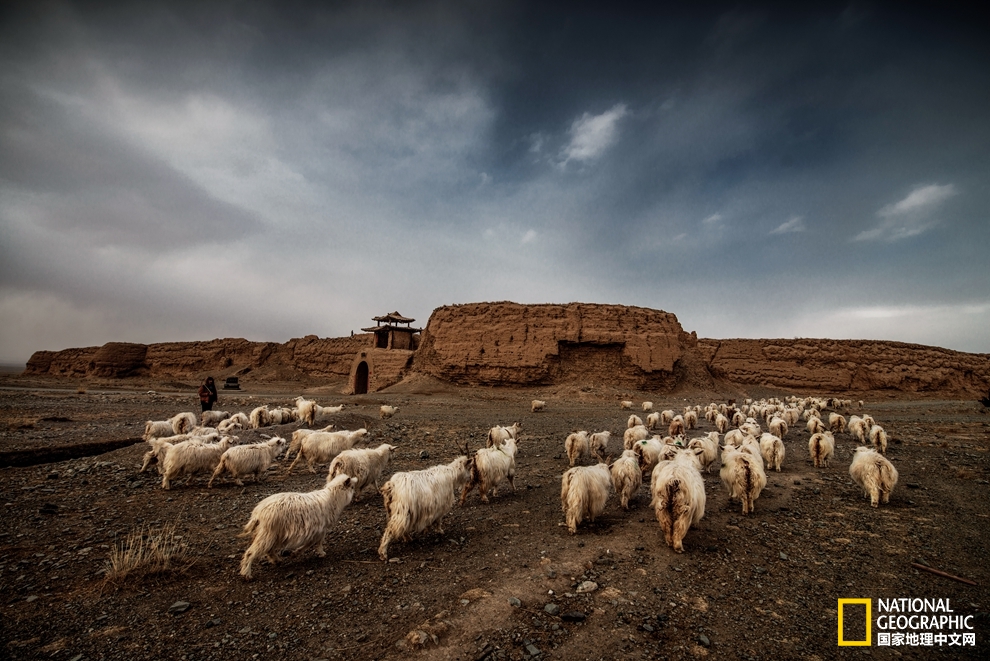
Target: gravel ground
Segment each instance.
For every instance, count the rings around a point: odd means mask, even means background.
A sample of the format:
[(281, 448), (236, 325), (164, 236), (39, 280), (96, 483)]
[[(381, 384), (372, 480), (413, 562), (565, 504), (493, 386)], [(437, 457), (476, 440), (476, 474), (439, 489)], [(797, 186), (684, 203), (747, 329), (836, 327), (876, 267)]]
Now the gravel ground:
[[(346, 403), (339, 427), (370, 429), (369, 446), (388, 441), (399, 447), (390, 471), (422, 469), (454, 458), (458, 442), (481, 448), (490, 425), (522, 422), (515, 492), (504, 490), (485, 505), (475, 492), (445, 518), (445, 534), (430, 533), (391, 546), (392, 562), (382, 563), (375, 554), (385, 522), (380, 496), (370, 493), (347, 509), (327, 540), (327, 557), (293, 556), (278, 565), (256, 564), (254, 582), (241, 581), (237, 569), (247, 541), (237, 537), (255, 503), (272, 493), (318, 489), (324, 478), (279, 461), (261, 484), (205, 486), (207, 475), (163, 492), (157, 473), (137, 473), (146, 446), (138, 440), (145, 422), (193, 409), (196, 396), (141, 384), (140, 390), (57, 389), (62, 384), (4, 378), (0, 392), (0, 457), (44, 460), (45, 454), (87, 443), (93, 455), (0, 470), (0, 601), (1, 653), (15, 659), (465, 659), (821, 659), (862, 657), (987, 658), (990, 501), (990, 416), (976, 402), (867, 397), (865, 408), (893, 437), (888, 454), (901, 475), (889, 505), (873, 509), (847, 475), (855, 441), (840, 433), (832, 466), (816, 470), (809, 460), (804, 425), (789, 430), (783, 471), (771, 474), (753, 515), (743, 517), (739, 503), (730, 504), (715, 467), (706, 477), (706, 517), (685, 537), (685, 554), (670, 551), (648, 503), (648, 482), (628, 513), (612, 498), (603, 517), (568, 535), (560, 508), (560, 475), (568, 467), (562, 440), (572, 429), (610, 430), (620, 438), (628, 413), (619, 410), (618, 399), (653, 400), (658, 410), (745, 396), (787, 395), (770, 391), (657, 395), (585, 389), (503, 390), (433, 387), (361, 397), (316, 394), (321, 405)], [(943, 597), (957, 614), (975, 616), (976, 647), (839, 648), (836, 644), (837, 598)], [(173, 524), (190, 560), (170, 571), (111, 580), (104, 574), (111, 551), (133, 531)], [(288, 404), (297, 393), (284, 383), (256, 393), (221, 394), (221, 410), (249, 410), (260, 403)], [(976, 587), (912, 568), (915, 561), (979, 583)], [(390, 421), (376, 417), (381, 402), (401, 407)], [(546, 413), (530, 413), (531, 398), (548, 400)], [(259, 430), (289, 436), (299, 424)], [(100, 443), (125, 446), (101, 453)], [(700, 433), (712, 429), (702, 417)]]

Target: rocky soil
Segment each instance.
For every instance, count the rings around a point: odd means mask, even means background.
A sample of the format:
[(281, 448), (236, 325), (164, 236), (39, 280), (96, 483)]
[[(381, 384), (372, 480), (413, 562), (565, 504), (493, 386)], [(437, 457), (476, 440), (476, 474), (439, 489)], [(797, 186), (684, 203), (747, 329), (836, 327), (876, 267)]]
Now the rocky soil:
[[(644, 490), (627, 513), (613, 497), (601, 519), (568, 535), (560, 509), (559, 482), (567, 463), (562, 451), (565, 434), (580, 428), (621, 433), (629, 412), (619, 411), (619, 399), (652, 399), (660, 409), (739, 397), (790, 394), (766, 391), (680, 394), (676, 397), (595, 389), (460, 389), (429, 383), (372, 396), (346, 397), (315, 391), (320, 404), (346, 404), (338, 422), (343, 428), (368, 427), (372, 446), (385, 441), (400, 446), (390, 471), (420, 469), (452, 459), (459, 441), (478, 449), (491, 425), (522, 422), (515, 492), (504, 491), (484, 505), (475, 493), (446, 518), (443, 532), (392, 545), (393, 562), (382, 563), (375, 553), (386, 520), (379, 495), (370, 493), (347, 509), (327, 541), (328, 557), (289, 557), (281, 565), (256, 564), (254, 582), (241, 581), (237, 568), (247, 540), (237, 537), (255, 503), (274, 492), (318, 489), (324, 477), (278, 464), (261, 484), (205, 486), (206, 476), (164, 492), (156, 473), (137, 473), (146, 446), (138, 440), (145, 422), (195, 408), (194, 388), (179, 393), (143, 382), (138, 390), (65, 387), (65, 382), (3, 377), (0, 392), (0, 459), (22, 463), (43, 461), (57, 450), (89, 443), (89, 456), (0, 470), (0, 656), (15, 659), (465, 659), (842, 659), (872, 654), (910, 658), (986, 658), (990, 629), (986, 615), (990, 574), (990, 417), (977, 402), (867, 397), (865, 407), (892, 436), (889, 456), (901, 474), (889, 506), (873, 509), (847, 475), (854, 440), (839, 434), (837, 458), (828, 469), (814, 469), (809, 458), (803, 425), (787, 433), (784, 469), (773, 474), (751, 517), (729, 502), (716, 470), (705, 476), (708, 503), (703, 521), (688, 533), (682, 556), (666, 547)], [(949, 599), (956, 614), (975, 615), (976, 647), (837, 648), (837, 598), (923, 597)], [(191, 561), (169, 572), (110, 580), (105, 573), (111, 550), (134, 531), (174, 524)], [(284, 383), (234, 395), (221, 393), (221, 410), (249, 410), (260, 403), (289, 404), (299, 388)], [(911, 568), (915, 561), (979, 583), (975, 587)], [(401, 407), (390, 421), (376, 417), (381, 402)], [(548, 400), (546, 413), (530, 413), (531, 398)], [(288, 436), (297, 424), (259, 430)]]

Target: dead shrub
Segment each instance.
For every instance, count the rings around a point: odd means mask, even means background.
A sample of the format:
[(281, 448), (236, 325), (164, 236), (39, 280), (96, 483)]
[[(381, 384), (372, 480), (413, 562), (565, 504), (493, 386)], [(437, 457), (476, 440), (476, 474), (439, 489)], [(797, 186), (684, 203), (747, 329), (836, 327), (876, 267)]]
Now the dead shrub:
[(182, 573), (192, 565), (188, 548), (175, 534), (176, 530), (175, 524), (168, 524), (160, 528), (147, 528), (143, 526), (129, 533), (123, 543), (116, 544), (105, 566), (105, 578), (110, 581), (118, 581), (132, 575), (145, 576), (153, 574), (174, 572)]

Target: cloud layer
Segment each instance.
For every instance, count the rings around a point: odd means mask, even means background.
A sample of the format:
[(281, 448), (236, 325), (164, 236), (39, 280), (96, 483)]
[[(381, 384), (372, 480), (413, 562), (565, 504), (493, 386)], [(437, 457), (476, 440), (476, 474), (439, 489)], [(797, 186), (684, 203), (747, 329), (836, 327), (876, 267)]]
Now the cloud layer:
[[(786, 17), (759, 12), (704, 10), (633, 14), (583, 5), (564, 15), (524, 3), (324, 4), (222, 3), (124, 5), (59, 2), (14, 7), (0, 24), (0, 334), (0, 361), (23, 362), (33, 351), (122, 341), (151, 342), (233, 336), (280, 341), (307, 334), (342, 336), (395, 309), (424, 322), (437, 305), (484, 300), (621, 302), (670, 310), (687, 329), (709, 337), (853, 336), (913, 341), (971, 351), (990, 351), (984, 325), (990, 280), (987, 263), (990, 144), (985, 90), (990, 89), (986, 39), (967, 17), (875, 9), (858, 15), (822, 9)], [(864, 310), (909, 311), (899, 316), (869, 315)]]

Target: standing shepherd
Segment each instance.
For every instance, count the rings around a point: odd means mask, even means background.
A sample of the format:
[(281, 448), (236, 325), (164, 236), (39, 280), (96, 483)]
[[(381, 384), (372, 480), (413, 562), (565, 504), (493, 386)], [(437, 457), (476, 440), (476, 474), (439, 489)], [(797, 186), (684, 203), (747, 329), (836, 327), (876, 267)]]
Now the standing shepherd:
[(204, 382), (200, 387), (198, 392), (203, 412), (211, 410), (213, 405), (218, 399), (218, 395), (214, 380), (212, 376), (206, 378)]

